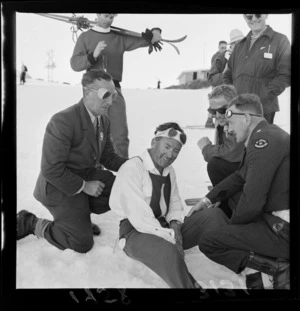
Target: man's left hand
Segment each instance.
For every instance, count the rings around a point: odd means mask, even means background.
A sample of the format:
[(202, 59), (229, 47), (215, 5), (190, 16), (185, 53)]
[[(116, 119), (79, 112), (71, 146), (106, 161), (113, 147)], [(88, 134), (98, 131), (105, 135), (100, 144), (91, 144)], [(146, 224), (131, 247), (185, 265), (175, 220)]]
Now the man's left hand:
[(207, 145), (211, 144), (211, 142), (209, 138), (207, 137), (203, 137), (201, 138), (200, 138), (198, 142), (197, 141), (198, 146), (201, 150), (201, 152), (203, 148)]

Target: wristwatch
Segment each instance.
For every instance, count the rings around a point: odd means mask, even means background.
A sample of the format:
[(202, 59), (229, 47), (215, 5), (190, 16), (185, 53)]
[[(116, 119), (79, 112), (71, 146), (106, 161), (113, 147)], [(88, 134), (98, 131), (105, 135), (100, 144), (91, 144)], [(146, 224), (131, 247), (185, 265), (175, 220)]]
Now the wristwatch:
[(205, 197), (201, 199), (203, 200), (202, 201), (207, 208), (212, 204), (210, 200), (206, 197)]

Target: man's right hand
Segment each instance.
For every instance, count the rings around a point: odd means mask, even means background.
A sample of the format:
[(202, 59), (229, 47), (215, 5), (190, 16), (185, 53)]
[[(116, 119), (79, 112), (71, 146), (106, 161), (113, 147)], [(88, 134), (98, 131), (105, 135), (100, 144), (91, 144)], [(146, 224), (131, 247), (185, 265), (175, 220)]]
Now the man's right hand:
[(103, 49), (104, 50), (106, 46), (106, 45), (105, 41), (99, 41), (99, 42), (96, 47), (93, 53), (93, 56), (96, 60), (101, 53)]
[(85, 181), (85, 185), (83, 190), (82, 191), (87, 194), (91, 196), (97, 197), (100, 196), (105, 186), (105, 184), (97, 180), (92, 180), (94, 181)]

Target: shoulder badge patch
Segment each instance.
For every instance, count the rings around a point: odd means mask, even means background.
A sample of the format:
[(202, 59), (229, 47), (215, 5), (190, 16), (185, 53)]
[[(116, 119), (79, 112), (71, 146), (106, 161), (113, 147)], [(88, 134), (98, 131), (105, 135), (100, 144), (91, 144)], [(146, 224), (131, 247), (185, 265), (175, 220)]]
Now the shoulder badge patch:
[(260, 139), (256, 141), (254, 147), (255, 145), (255, 148), (261, 149), (267, 147), (268, 145), (268, 141), (264, 139)]

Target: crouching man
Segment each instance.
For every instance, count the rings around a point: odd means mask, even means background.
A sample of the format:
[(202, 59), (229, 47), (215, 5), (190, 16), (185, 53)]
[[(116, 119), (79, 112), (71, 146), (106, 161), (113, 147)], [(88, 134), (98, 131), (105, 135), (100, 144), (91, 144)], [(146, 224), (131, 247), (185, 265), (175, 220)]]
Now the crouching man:
[(230, 218), (223, 216), (229, 225), (217, 229), (207, 231), (200, 237), (199, 248), (208, 258), (230, 269), (236, 273), (246, 273), (246, 284), (249, 289), (260, 289), (264, 288), (285, 289), (290, 289), (289, 258), (290, 229), (289, 220), (289, 185), (290, 163), (290, 135), (276, 125), (269, 124), (264, 118), (262, 105), (257, 95), (253, 94), (241, 94), (234, 98), (229, 105), (225, 114), (228, 125), (228, 131), (236, 136), (237, 142), (244, 142), (246, 148), (240, 168), (217, 185), (189, 211), (191, 215), (194, 211), (204, 210), (207, 205), (228, 199), (238, 192), (242, 191), (240, 198)]

